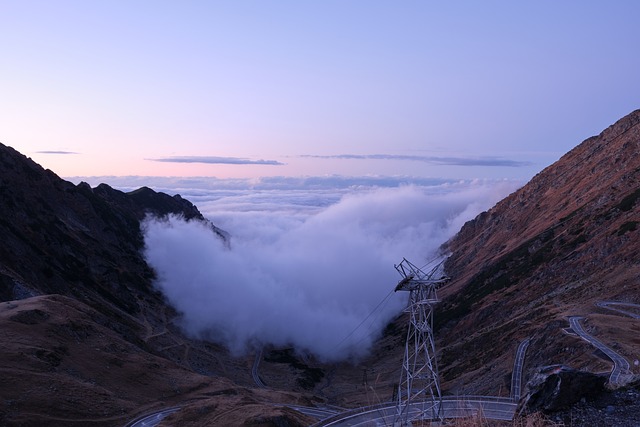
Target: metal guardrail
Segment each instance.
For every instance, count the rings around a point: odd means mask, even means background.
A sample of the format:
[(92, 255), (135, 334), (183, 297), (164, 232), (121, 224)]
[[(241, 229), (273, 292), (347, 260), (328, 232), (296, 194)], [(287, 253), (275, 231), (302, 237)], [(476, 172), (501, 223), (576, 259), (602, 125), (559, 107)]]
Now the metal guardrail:
[(512, 374), (511, 389), (511, 398), (514, 402), (518, 402), (521, 397), (522, 388), (523, 370), (524, 361), (527, 350), (530, 343), (530, 338), (527, 338), (519, 344), (514, 362), (514, 366)]
[[(517, 405), (510, 397), (486, 396), (467, 395), (463, 396), (443, 396), (442, 405), (444, 418), (460, 418), (477, 415), (480, 411), (484, 418), (498, 420), (509, 420), (513, 419)], [(392, 421), (396, 414), (396, 402), (386, 402), (380, 404), (357, 408), (340, 413), (324, 419), (311, 425), (315, 427), (339, 426), (351, 421), (355, 418), (361, 417), (365, 418), (367, 414), (377, 413), (377, 420), (388, 421)], [(412, 412), (419, 416), (420, 412), (418, 408), (419, 403), (415, 403)]]

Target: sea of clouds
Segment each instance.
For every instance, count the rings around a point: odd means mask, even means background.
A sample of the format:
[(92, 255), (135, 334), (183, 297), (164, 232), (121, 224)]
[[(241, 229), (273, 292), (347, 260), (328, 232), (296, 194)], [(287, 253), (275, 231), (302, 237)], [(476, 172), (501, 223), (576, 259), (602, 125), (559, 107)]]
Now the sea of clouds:
[(172, 195), (178, 193), (193, 202), (210, 221), (230, 234), (230, 245), (224, 242), (204, 225), (174, 217), (162, 220), (150, 218), (145, 224), (145, 257), (158, 274), (156, 285), (181, 314), (181, 325), (191, 335), (223, 343), (236, 355), (265, 345), (292, 346), (298, 351), (310, 353), (326, 361), (363, 356), (387, 324), (405, 308), (407, 294), (392, 292), (401, 277), (393, 267), (405, 258), (420, 267), (437, 258), (439, 246), (454, 235), (464, 223), (490, 207), (522, 184), (514, 181), (450, 180), (426, 179), (321, 177), (317, 178), (265, 178), (257, 180), (224, 180), (208, 178), (103, 178), (106, 183), (126, 191), (145, 185)]

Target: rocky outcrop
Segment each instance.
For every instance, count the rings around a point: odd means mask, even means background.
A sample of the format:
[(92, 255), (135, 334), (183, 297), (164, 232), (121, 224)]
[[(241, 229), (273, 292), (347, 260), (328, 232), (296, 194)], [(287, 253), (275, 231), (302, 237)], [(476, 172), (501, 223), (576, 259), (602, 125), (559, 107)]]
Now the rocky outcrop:
[(603, 392), (592, 399), (581, 399), (578, 403), (573, 405), (568, 408), (549, 414), (549, 418), (558, 424), (570, 426), (586, 426), (586, 427), (597, 426), (636, 427), (640, 425), (640, 383), (636, 382), (635, 384), (631, 384), (629, 388), (625, 388)]
[(591, 400), (605, 391), (606, 377), (597, 375), (587, 372), (579, 371), (563, 366), (540, 367), (533, 374), (526, 386), (525, 404), (528, 410), (549, 413), (564, 409), (583, 400)]

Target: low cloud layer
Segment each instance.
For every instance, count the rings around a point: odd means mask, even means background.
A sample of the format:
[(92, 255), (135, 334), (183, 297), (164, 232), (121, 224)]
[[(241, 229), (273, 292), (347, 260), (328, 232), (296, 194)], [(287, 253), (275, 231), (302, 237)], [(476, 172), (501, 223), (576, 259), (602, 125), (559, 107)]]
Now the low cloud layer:
[(253, 160), (244, 158), (228, 157), (204, 156), (171, 156), (173, 157), (152, 158), (147, 160), (158, 162), (181, 163), (193, 163), (216, 164), (243, 165), (284, 165), (280, 162), (275, 160)]
[(182, 314), (183, 326), (190, 334), (223, 343), (237, 354), (261, 345), (293, 346), (300, 351), (310, 352), (323, 359), (334, 360), (364, 354), (387, 323), (399, 313), (406, 303), (406, 296), (401, 293), (389, 295), (400, 278), (393, 266), (405, 257), (420, 266), (433, 256), (440, 244), (452, 236), (463, 223), (488, 208), (514, 188), (510, 185), (485, 185), (481, 183), (467, 183), (455, 188), (410, 186), (370, 189), (348, 193), (335, 203), (309, 211), (287, 211), (251, 209), (208, 212), (209, 217), (233, 236), (230, 249), (204, 226), (195, 222), (187, 223), (175, 217), (160, 221), (149, 219), (145, 226), (146, 258), (158, 273), (156, 285)]

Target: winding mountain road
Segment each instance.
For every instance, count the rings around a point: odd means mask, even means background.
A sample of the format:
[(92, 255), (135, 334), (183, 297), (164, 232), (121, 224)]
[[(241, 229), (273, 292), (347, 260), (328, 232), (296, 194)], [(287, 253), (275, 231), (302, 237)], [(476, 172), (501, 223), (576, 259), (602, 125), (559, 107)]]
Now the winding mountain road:
[[(467, 417), (481, 414), (485, 419), (502, 420), (512, 420), (521, 396), (524, 359), (530, 342), (529, 337), (519, 344), (514, 362), (511, 383), (511, 396), (507, 398), (483, 396), (444, 396), (442, 402), (442, 416), (449, 419)], [(397, 417), (396, 402), (391, 402), (337, 413), (334, 409), (296, 406), (289, 406), (293, 409), (322, 420), (312, 426), (317, 427), (331, 426), (336, 427), (375, 425), (392, 425)], [(627, 360), (619, 354), (585, 331), (580, 322), (584, 317), (571, 315), (568, 319), (572, 330), (581, 338), (604, 353), (614, 363), (609, 379), (611, 385), (622, 385), (627, 377), (631, 375), (630, 366)], [(164, 418), (180, 409), (179, 407), (173, 407), (147, 415), (128, 423), (125, 427), (153, 427), (158, 425)], [(599, 307), (618, 312), (636, 319), (640, 319), (640, 314), (625, 310), (619, 307), (630, 307), (640, 310), (640, 305), (636, 304), (610, 301), (604, 301), (595, 304)], [(261, 388), (267, 388), (258, 373), (259, 365), (263, 355), (262, 349), (256, 352), (252, 368), (252, 376), (256, 385)], [(423, 413), (420, 402), (414, 402), (409, 409), (410, 417), (420, 418)]]
[(632, 307), (640, 311), (640, 304), (628, 303), (624, 302), (606, 301), (596, 303), (596, 306), (621, 313), (636, 319), (640, 319), (640, 314), (621, 309), (615, 307), (617, 306)]
[[(442, 402), (442, 414), (444, 418), (459, 418), (473, 416), (481, 413), (485, 419), (504, 420), (512, 420), (521, 394), (522, 374), (525, 355), (530, 342), (528, 337), (518, 345), (514, 362), (511, 384), (511, 397), (471, 396), (444, 396)], [(392, 424), (397, 416), (397, 409), (395, 401), (378, 405), (354, 409), (338, 413), (336, 409), (330, 408), (310, 407), (286, 405), (291, 408), (320, 420), (314, 427), (329, 426), (362, 426), (371, 424), (382, 425)], [(141, 417), (129, 423), (124, 427), (153, 427), (158, 425), (164, 418), (181, 408), (172, 407)], [(259, 375), (259, 365), (263, 356), (263, 352), (261, 348), (255, 355), (251, 374), (256, 385), (261, 388), (266, 388)], [(420, 402), (415, 402), (409, 409), (409, 417), (419, 417), (424, 413)]]
[[(480, 413), (485, 419), (502, 420), (513, 420), (521, 392), (522, 374), (525, 355), (530, 342), (529, 337), (518, 345), (512, 376), (511, 397), (469, 396), (444, 396), (442, 402), (442, 414), (444, 418), (460, 418), (474, 416)], [(329, 408), (309, 407), (285, 405), (300, 412), (321, 420), (312, 427), (330, 426), (334, 427), (376, 425), (392, 425), (397, 416), (397, 409), (395, 401), (382, 404), (345, 411), (338, 413), (335, 409)], [(125, 427), (152, 427), (158, 425), (162, 419), (181, 408), (175, 407), (147, 415), (130, 423)], [(258, 350), (255, 356), (252, 368), (252, 376), (257, 387), (266, 388), (259, 376), (258, 371), (259, 365), (263, 355), (262, 350)], [(409, 409), (409, 417), (420, 418), (424, 411), (420, 402), (414, 402)]]
[(585, 318), (578, 316), (570, 316), (569, 320), (572, 330), (583, 339), (604, 353), (614, 364), (609, 379), (609, 383), (614, 386), (618, 385), (622, 385), (621, 378), (625, 378), (631, 375), (630, 366), (627, 360), (609, 347), (605, 345), (594, 337), (586, 332), (583, 328), (579, 321)]

